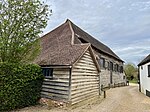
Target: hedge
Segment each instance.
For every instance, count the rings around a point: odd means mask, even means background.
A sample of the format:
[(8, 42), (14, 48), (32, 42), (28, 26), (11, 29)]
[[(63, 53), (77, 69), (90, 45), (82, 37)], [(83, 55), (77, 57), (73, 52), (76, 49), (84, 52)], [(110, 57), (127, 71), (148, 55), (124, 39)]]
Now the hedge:
[(26, 65), (7, 63), (0, 63), (0, 111), (12, 110), (13, 109), (25, 107), (30, 105), (34, 105), (37, 104), (37, 101), (40, 97), (40, 92), (42, 84), (43, 78), (42, 71), (41, 73), (41, 69), (38, 65), (30, 64)]

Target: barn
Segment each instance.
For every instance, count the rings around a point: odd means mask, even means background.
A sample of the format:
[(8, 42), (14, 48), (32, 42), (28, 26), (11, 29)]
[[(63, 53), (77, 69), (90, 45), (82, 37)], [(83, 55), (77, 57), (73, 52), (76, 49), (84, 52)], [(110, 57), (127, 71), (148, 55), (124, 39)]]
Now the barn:
[(110, 48), (103, 44), (74, 24), (69, 20), (67, 21), (50, 32), (40, 38), (41, 45), (42, 49), (40, 54), (35, 61), (38, 64), (42, 67), (45, 77), (42, 88), (41, 95), (43, 97), (52, 99), (65, 102), (69, 102), (71, 104), (75, 104), (81, 101), (98, 96), (100, 95), (101, 91), (101, 86), (108, 86), (120, 83), (125, 83), (125, 76), (123, 72), (123, 62)]

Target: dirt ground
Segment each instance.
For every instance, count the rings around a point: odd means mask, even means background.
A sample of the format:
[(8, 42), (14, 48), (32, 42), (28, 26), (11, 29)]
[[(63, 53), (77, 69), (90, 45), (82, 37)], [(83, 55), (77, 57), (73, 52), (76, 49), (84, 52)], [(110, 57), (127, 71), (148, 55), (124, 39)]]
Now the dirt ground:
[(49, 109), (45, 106), (38, 106), (25, 108), (14, 112), (150, 112), (150, 98), (146, 96), (138, 91), (138, 85), (134, 84), (130, 84), (130, 86), (114, 88), (109, 90), (106, 92), (107, 96), (105, 99), (99, 100), (93, 104), (89, 103), (86, 105), (73, 109), (58, 109), (60, 108)]

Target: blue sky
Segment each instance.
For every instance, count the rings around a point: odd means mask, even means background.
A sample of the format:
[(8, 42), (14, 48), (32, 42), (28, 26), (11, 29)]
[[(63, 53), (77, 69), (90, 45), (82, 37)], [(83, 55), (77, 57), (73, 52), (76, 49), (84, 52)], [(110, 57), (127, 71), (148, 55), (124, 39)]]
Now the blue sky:
[(53, 13), (49, 20), (48, 25), (44, 30), (43, 34), (44, 34), (50, 31), (55, 28), (59, 25), (65, 22), (67, 18), (94, 37), (111, 48), (118, 56), (126, 62), (132, 62), (136, 64), (138, 64), (143, 58), (149, 54), (150, 54), (150, 0), (44, 0), (46, 4), (50, 5), (50, 7), (53, 11)]

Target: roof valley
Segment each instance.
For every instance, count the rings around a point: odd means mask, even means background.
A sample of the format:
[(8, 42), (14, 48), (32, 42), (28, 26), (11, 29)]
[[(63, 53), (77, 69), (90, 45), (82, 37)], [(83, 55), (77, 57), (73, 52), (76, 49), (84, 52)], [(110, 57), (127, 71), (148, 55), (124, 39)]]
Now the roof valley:
[(72, 27), (71, 22), (68, 18), (66, 22), (68, 22), (72, 35), (71, 43), (73, 46), (74, 42), (74, 37), (75, 33)]
[(73, 38), (75, 41), (75, 38), (81, 38), (85, 40), (89, 43), (94, 47), (102, 52), (107, 54), (117, 59), (118, 60), (122, 61), (123, 63), (123, 60), (122, 60), (108, 47), (104, 44), (99, 41), (92, 36), (90, 35), (86, 32), (76, 25), (71, 21), (68, 19), (67, 18), (66, 22), (69, 22), (71, 26), (71, 30), (72, 29), (74, 34)]

